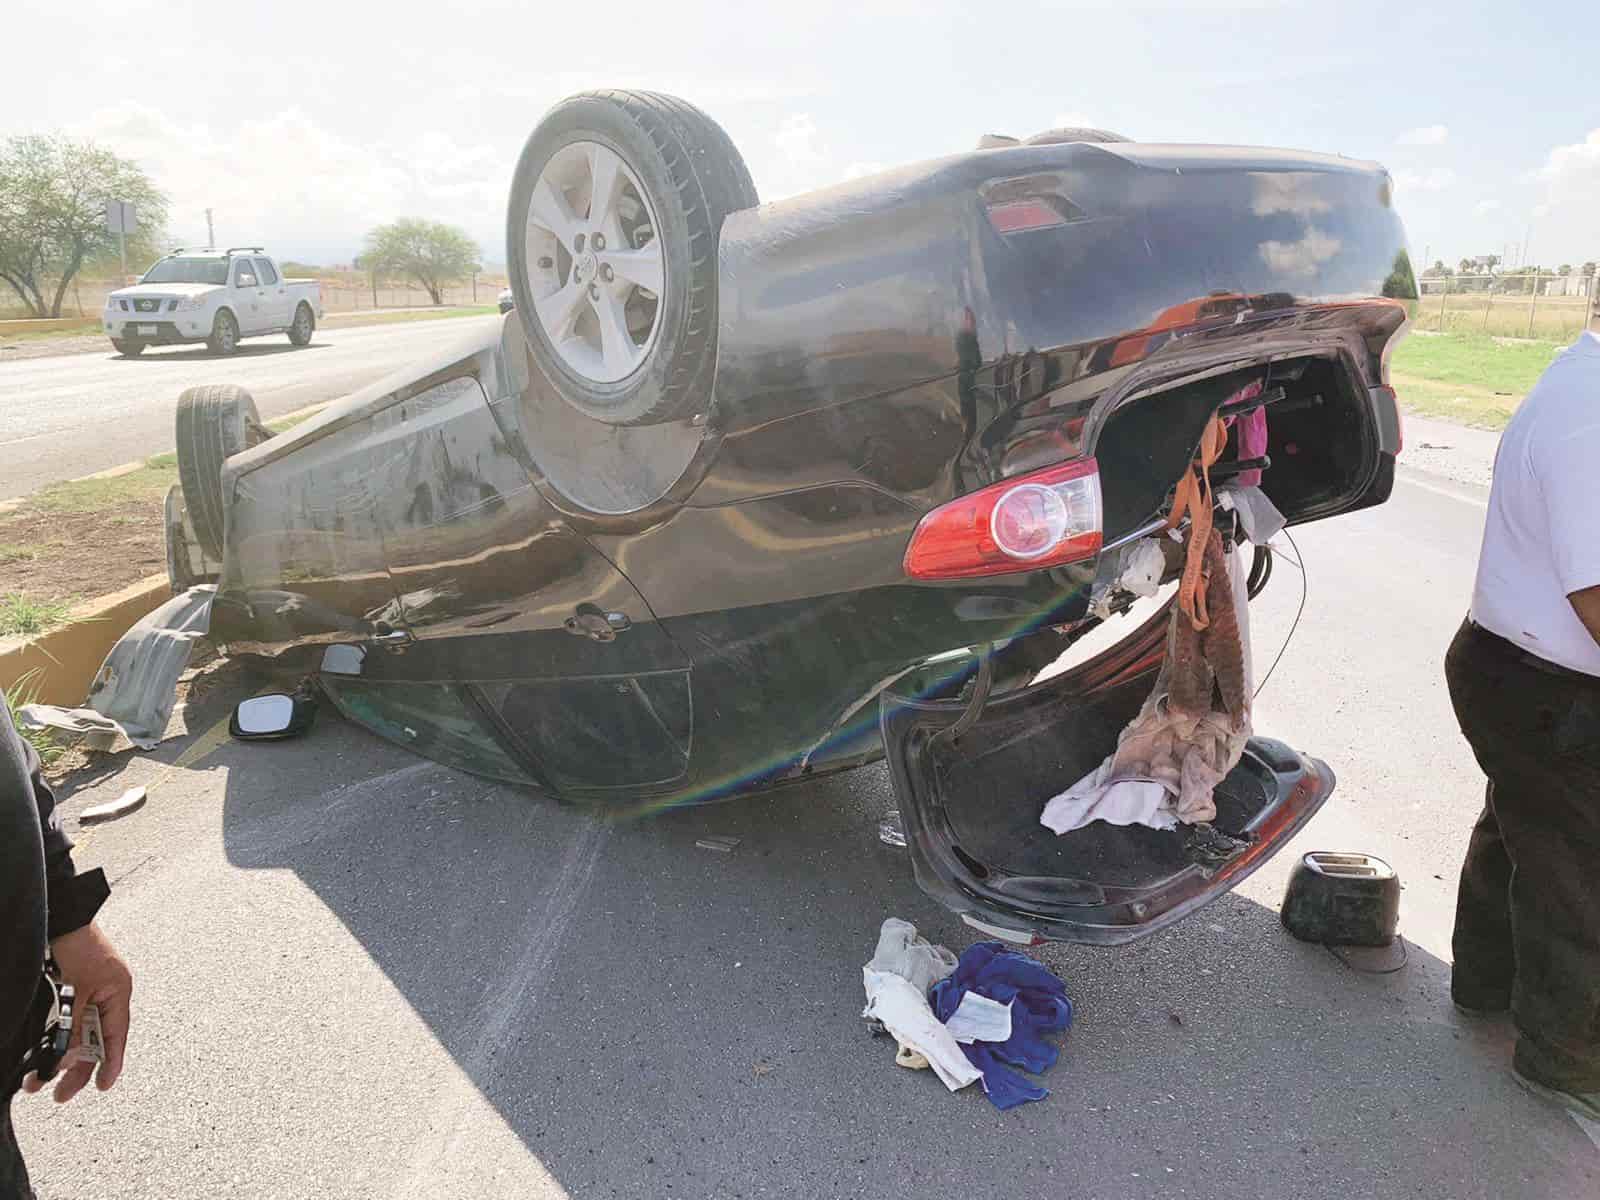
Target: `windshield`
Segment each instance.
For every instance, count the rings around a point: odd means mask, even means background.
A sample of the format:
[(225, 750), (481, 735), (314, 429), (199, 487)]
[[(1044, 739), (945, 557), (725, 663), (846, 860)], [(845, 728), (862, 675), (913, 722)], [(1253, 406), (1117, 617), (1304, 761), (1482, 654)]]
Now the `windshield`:
[(141, 278), (141, 283), (193, 283), (217, 285), (225, 285), (227, 281), (228, 260), (221, 258), (167, 258), (159, 261)]

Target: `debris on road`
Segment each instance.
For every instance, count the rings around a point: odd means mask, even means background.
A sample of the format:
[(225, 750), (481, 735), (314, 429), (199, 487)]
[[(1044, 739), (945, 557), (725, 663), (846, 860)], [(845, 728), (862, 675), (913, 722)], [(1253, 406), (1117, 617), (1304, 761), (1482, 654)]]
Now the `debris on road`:
[(905, 848), (908, 844), (899, 810), (890, 810), (880, 822), (878, 830), (879, 841), (886, 845), (898, 848)]
[[(1035, 959), (991, 941), (975, 944), (964, 951), (953, 973), (937, 982), (930, 991), (934, 1015), (949, 1024), (975, 1008), (981, 1017), (969, 1027), (994, 1030), (988, 1037), (976, 1038), (960, 1048), (968, 1061), (981, 1072), (986, 1096), (1001, 1111), (1049, 1096), (1048, 1089), (1030, 1080), (1013, 1067), (1040, 1075), (1056, 1063), (1060, 1051), (1044, 1035), (1069, 1030), (1074, 1012), (1061, 979)], [(995, 1021), (994, 1009), (1004, 1009), (1005, 1023)]]
[(699, 848), (721, 853), (731, 853), (740, 844), (741, 838), (730, 836), (711, 836), (697, 839), (695, 845)]
[(81, 825), (89, 825), (111, 821), (142, 808), (147, 800), (147, 789), (142, 785), (125, 790), (116, 800), (85, 808), (78, 817)]

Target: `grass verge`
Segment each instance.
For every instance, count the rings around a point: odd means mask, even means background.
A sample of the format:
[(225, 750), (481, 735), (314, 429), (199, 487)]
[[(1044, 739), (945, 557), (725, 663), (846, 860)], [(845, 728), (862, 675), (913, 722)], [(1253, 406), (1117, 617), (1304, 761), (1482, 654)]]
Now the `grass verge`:
[(37, 599), (19, 591), (0, 595), (0, 637), (37, 634), (66, 620), (69, 605), (65, 600)]
[(379, 310), (362, 310), (326, 313), (321, 323), (323, 327), (348, 327), (352, 326), (415, 322), (491, 314), (498, 310), (495, 304), (431, 309), (412, 309), (387, 312)]
[[(145, 459), (137, 468), (114, 476), (67, 481), (45, 486), (0, 515), (0, 634), (35, 633), (62, 621), (75, 598), (102, 596), (166, 569), (162, 502), (178, 478), (176, 453), (168, 452)], [(316, 413), (316, 409), (270, 423), (278, 433)]]
[(23, 740), (32, 746), (45, 767), (51, 767), (67, 749), (47, 730), (32, 730), (24, 728), (17, 717), (17, 709), (35, 701), (36, 695), (32, 682), (34, 673), (28, 673), (10, 689), (3, 691), (4, 700), (11, 723)]
[(1390, 359), (1392, 381), (1404, 406), (1422, 414), (1489, 429), (1503, 429), (1518, 405), (1565, 343), (1502, 339), (1475, 333), (1447, 333), (1434, 335), (1413, 334), (1398, 347)]

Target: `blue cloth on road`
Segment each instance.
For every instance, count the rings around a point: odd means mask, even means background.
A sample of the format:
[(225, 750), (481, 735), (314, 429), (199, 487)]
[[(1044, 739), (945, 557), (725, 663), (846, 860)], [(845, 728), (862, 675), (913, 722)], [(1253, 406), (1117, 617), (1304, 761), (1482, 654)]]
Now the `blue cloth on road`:
[(1042, 964), (995, 941), (974, 944), (962, 953), (955, 971), (932, 987), (929, 1000), (939, 1021), (949, 1021), (968, 990), (1012, 1007), (1012, 1035), (1003, 1043), (975, 1042), (961, 1047), (969, 1060), (982, 1072), (985, 1092), (998, 1109), (1005, 1110), (1048, 1096), (1048, 1090), (1011, 1068), (1018, 1067), (1039, 1075), (1056, 1063), (1059, 1050), (1043, 1036), (1070, 1028), (1073, 1010), (1062, 981)]

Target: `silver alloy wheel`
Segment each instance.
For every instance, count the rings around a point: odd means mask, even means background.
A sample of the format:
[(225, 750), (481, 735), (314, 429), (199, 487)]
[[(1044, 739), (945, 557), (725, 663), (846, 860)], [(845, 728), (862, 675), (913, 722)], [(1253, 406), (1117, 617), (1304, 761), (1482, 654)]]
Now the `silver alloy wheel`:
[(311, 333), (311, 315), (308, 309), (302, 306), (297, 312), (294, 322), (294, 331), (301, 340), (309, 340)]
[(535, 300), (534, 308), (543, 331), (569, 370), (594, 383), (617, 383), (642, 366), (660, 331), (666, 275), (655, 212), (636, 174), (615, 151), (594, 141), (576, 141), (563, 146), (545, 163), (530, 198), (526, 219), (527, 278)]
[(219, 315), (218, 324), (218, 338), (219, 346), (223, 353), (228, 353), (232, 351), (236, 343), (237, 337), (237, 328), (236, 323), (228, 313), (225, 312)]

